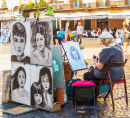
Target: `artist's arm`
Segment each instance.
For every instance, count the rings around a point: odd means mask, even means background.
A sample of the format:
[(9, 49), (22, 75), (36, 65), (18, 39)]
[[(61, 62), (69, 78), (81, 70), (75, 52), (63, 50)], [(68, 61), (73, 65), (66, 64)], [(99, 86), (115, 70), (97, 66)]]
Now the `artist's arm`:
[[(104, 65), (109, 63), (112, 57), (112, 53), (111, 55), (110, 50), (109, 48), (104, 48), (106, 49), (102, 49), (102, 50), (99, 54), (99, 59), (98, 56), (95, 60), (94, 58), (95, 66), (99, 69), (103, 69)], [(98, 62), (97, 60), (98, 57)]]
[(100, 62), (97, 61), (98, 56), (97, 58), (96, 56), (96, 59), (94, 59), (95, 68), (96, 66), (98, 70), (99, 68), (99, 70), (103, 68), (104, 64)]

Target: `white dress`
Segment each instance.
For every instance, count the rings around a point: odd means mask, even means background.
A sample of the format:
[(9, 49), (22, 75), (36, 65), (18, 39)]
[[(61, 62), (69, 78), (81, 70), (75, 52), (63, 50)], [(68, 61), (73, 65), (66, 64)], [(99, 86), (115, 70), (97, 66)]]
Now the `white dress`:
[(27, 96), (23, 97), (19, 95), (18, 90), (19, 89), (14, 89), (16, 90), (12, 90), (11, 99), (12, 101), (24, 104), (29, 105), (30, 105), (30, 94), (28, 92)]

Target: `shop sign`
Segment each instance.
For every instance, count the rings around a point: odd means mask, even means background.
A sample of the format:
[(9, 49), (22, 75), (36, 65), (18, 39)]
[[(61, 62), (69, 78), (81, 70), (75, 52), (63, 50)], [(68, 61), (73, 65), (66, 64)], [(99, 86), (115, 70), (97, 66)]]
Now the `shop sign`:
[(105, 19), (107, 17), (105, 16), (91, 16), (91, 19)]
[(121, 19), (130, 18), (130, 16), (108, 16), (109, 19)]
[(107, 17), (105, 16), (92, 16), (88, 17), (82, 17), (82, 19), (105, 19)]
[(83, 17), (81, 18), (85, 20), (86, 19), (91, 19), (91, 17), (87, 16), (89, 17)]
[(80, 18), (61, 18), (61, 20), (80, 20)]

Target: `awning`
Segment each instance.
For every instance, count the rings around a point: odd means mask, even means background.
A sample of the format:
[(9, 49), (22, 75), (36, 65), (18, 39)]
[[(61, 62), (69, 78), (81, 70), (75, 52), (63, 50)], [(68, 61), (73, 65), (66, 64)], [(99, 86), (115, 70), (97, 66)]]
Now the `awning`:
[(92, 3), (96, 2), (96, 0), (83, 0), (83, 3)]
[(4, 14), (0, 15), (0, 20), (12, 20), (12, 17), (8, 14)]
[(78, 13), (70, 14), (66, 15), (68, 14), (60, 16), (58, 17), (62, 20), (79, 20), (83, 18), (81, 17), (89, 16), (91, 14), (87, 13), (79, 12)]

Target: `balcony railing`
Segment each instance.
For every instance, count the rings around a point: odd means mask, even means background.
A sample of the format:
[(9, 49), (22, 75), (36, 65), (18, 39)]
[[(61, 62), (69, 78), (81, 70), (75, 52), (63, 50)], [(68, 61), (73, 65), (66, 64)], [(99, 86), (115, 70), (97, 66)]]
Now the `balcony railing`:
[(123, 7), (130, 6), (130, 0), (123, 0), (115, 1), (105, 0), (107, 1), (103, 1), (101, 4), (101, 2), (97, 2), (89, 3), (84, 4), (80, 2), (77, 8), (74, 3), (75, 2), (68, 2), (60, 1), (57, 3), (51, 3), (53, 2), (49, 3), (49, 5), (53, 6), (53, 10), (69, 10), (85, 8), (85, 9), (90, 8), (90, 9), (93, 8), (106, 8), (110, 7), (108, 8), (113, 7)]
[(79, 7), (75, 7), (74, 4), (75, 3), (53, 3), (48, 5), (54, 6), (53, 7), (53, 10), (70, 10), (75, 9), (84, 8), (83, 4), (79, 4)]

